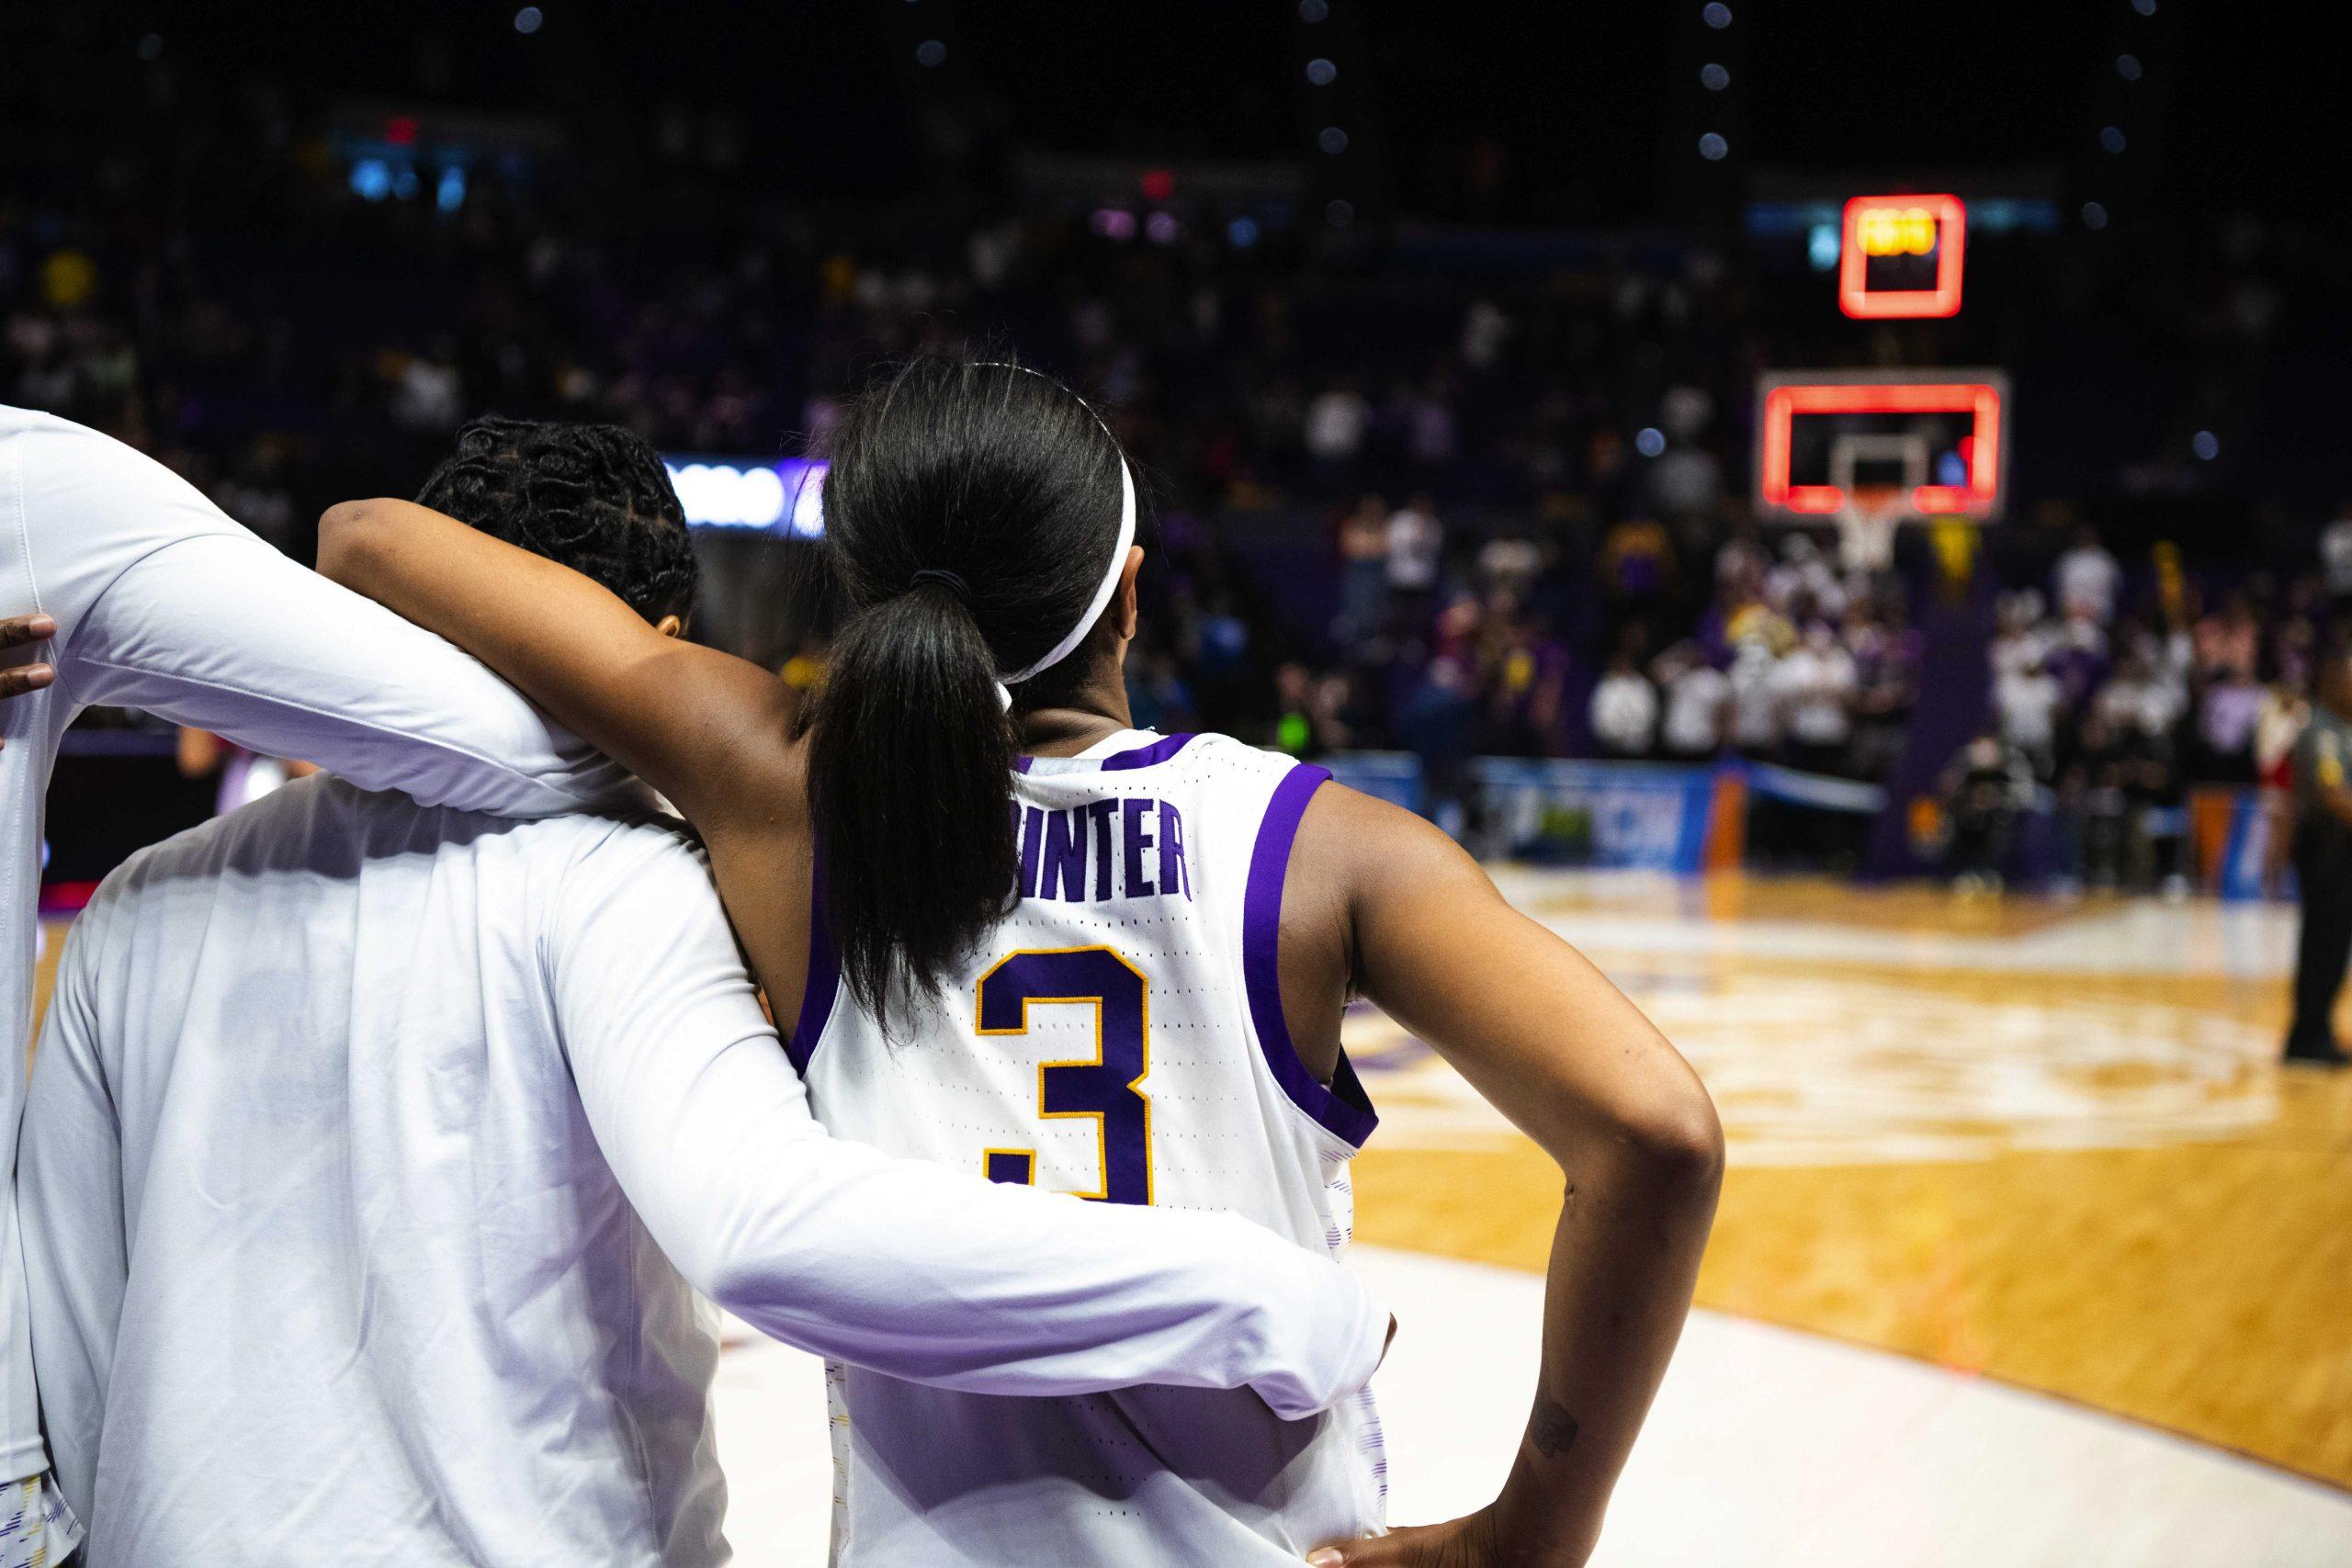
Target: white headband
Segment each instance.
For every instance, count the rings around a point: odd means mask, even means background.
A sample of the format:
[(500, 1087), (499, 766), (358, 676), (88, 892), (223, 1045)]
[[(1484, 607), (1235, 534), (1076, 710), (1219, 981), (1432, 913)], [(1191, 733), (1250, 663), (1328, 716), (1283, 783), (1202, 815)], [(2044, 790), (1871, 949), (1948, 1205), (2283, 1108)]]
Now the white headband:
[[(1047, 654), (1020, 671), (1001, 675), (996, 685), (1001, 701), (1008, 711), (1012, 705), (1011, 686), (1032, 678), (1066, 659), (1083, 640), (1105, 609), (1121, 579), (1128, 554), (1134, 544), (1137, 524), (1137, 498), (1131, 470), (1121, 452), (1122, 506), (1118, 537), (1103, 577), (1081, 618)], [(1012, 362), (982, 362), (985, 367), (1006, 368), (1044, 378), (1068, 393), (1069, 389), (1044, 373)], [(1102, 416), (1074, 392), (1069, 392), (1098, 422), (1117, 449), (1116, 438)]]
[(1067, 658), (1080, 645), (1101, 616), (1120, 582), (1137, 527), (1137, 499), (1130, 469), (1121, 457), (1122, 503), (1118, 536), (1105, 573), (1082, 616), (1047, 654), (1021, 670), (1001, 675), (1000, 684), (1008, 688), (1032, 678)]

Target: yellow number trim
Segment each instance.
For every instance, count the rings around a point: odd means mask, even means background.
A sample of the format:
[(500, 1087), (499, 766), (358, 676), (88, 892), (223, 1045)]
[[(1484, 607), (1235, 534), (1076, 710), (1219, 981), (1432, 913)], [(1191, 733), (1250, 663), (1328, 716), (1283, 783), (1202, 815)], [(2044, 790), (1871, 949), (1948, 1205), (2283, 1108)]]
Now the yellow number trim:
[[(974, 1032), (978, 1035), (1004, 1037), (1027, 1034), (1030, 1027), (1029, 1010), (1034, 1005), (1090, 1005), (1094, 1012), (1094, 1050), (1091, 1057), (1038, 1064), (1036, 1101), (1040, 1119), (1091, 1118), (1096, 1124), (1098, 1181), (1095, 1191), (1069, 1194), (1085, 1199), (1102, 1200), (1108, 1196), (1107, 1142), (1102, 1111), (1080, 1111), (1054, 1112), (1044, 1110), (1046, 1074), (1050, 1068), (1103, 1066), (1102, 996), (1023, 996), (1021, 1024), (995, 1031), (983, 1026), (983, 992), (997, 972), (1016, 958), (1099, 952), (1106, 954), (1136, 976), (1139, 984), (1140, 1040), (1138, 1074), (1124, 1087), (1143, 1103), (1146, 1204), (1156, 1201), (1155, 1166), (1152, 1151), (1152, 1101), (1140, 1087), (1150, 1072), (1149, 978), (1114, 949), (1098, 944), (1059, 948), (1014, 950), (1002, 955), (983, 973), (975, 987)], [(1039, 1163), (1035, 1148), (989, 1148), (983, 1151), (983, 1173), (990, 1155), (1029, 1156), (1033, 1184)]]
[(994, 1156), (1001, 1155), (1023, 1159), (1027, 1162), (1028, 1173), (1023, 1184), (1035, 1185), (1037, 1152), (1033, 1148), (988, 1147), (983, 1149), (983, 1175), (989, 1175)]

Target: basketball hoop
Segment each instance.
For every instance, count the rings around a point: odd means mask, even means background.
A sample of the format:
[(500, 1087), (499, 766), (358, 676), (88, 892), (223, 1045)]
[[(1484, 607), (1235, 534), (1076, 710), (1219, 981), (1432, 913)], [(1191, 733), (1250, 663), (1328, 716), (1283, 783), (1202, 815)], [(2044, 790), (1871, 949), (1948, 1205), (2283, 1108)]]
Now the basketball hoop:
[(1929, 456), (1926, 441), (1917, 432), (1840, 432), (1831, 443), (1830, 458), (1831, 479), (1843, 498), (1831, 517), (1838, 529), (1840, 563), (1847, 570), (1875, 574), (1892, 568), (1894, 529), (1917, 514), (1912, 500), (1929, 477)]
[[(1966, 528), (2000, 515), (2007, 493), (2007, 378), (1996, 369), (1961, 371), (1766, 371), (1758, 377), (1755, 504), (1758, 522), (1802, 527), (1829, 523), (1838, 530), (1838, 561), (1848, 572), (1876, 576), (1892, 569), (1894, 529), (1929, 517)], [(1939, 532), (1939, 556), (1948, 552)]]
[(1754, 501), (1759, 521), (1804, 524), (1830, 520), (1849, 506), (1856, 484), (1900, 483), (1907, 491), (1909, 520), (1929, 515), (1994, 519), (2005, 510), (2007, 466), (2007, 378), (1996, 369), (1918, 371), (1765, 371), (1758, 376)]
[(1893, 484), (1856, 484), (1848, 488), (1846, 502), (1832, 515), (1838, 531), (1840, 564), (1849, 570), (1874, 573), (1889, 570), (1893, 563), (1893, 541), (1896, 527), (1912, 515), (1906, 488)]

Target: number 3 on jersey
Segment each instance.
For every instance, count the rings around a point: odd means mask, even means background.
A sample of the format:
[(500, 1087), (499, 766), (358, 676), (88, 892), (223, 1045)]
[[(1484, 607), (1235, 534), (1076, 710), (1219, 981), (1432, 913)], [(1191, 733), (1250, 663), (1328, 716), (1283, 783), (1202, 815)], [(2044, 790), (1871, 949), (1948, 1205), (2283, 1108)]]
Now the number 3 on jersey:
[[(1075, 1196), (1148, 1206), (1152, 1199), (1149, 1099), (1138, 1088), (1148, 1071), (1148, 983), (1142, 974), (1108, 947), (1013, 952), (989, 969), (978, 983), (978, 1032), (985, 1037), (1026, 1034), (1032, 1005), (1084, 1005), (1095, 1009), (1096, 1048), (1092, 1058), (1042, 1063), (1038, 1069), (1038, 1105), (1045, 1118), (1091, 1117), (1098, 1125), (1101, 1174), (1096, 1189)], [(990, 1180), (1026, 1185), (1035, 1180), (1035, 1149), (985, 1150), (985, 1172)]]

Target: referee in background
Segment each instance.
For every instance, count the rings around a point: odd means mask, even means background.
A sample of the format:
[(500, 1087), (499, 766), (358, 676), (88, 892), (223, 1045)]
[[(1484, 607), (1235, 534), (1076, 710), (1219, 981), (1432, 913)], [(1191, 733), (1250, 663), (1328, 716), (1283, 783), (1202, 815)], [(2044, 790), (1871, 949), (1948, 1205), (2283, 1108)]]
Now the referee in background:
[(2301, 927), (2293, 995), (2294, 1011), (2284, 1052), (2287, 1062), (2341, 1067), (2351, 1061), (2335, 1037), (2332, 1018), (2352, 953), (2352, 784), (2347, 784), (2347, 771), (2352, 769), (2352, 648), (2339, 643), (2320, 662), (2312, 716), (2291, 753), (2295, 816), (2293, 852), (2299, 885)]

